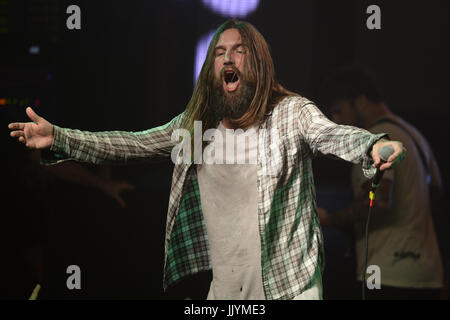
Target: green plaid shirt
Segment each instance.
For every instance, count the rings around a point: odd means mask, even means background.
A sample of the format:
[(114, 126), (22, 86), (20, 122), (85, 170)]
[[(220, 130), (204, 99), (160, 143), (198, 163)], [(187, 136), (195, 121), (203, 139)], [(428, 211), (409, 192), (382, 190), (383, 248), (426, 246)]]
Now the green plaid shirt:
[[(322, 234), (316, 210), (316, 199), (312, 170), (312, 158), (318, 153), (335, 156), (354, 163), (362, 163), (365, 175), (369, 177), (376, 173), (368, 153), (374, 143), (385, 135), (381, 134), (375, 135), (359, 128), (337, 125), (326, 118), (313, 102), (299, 96), (291, 96), (283, 99), (266, 117), (258, 129), (258, 172), (257, 176), (259, 228), (260, 232), (262, 280), (266, 299), (291, 299), (311, 287), (316, 280), (320, 280), (324, 264)], [(177, 164), (174, 168), (168, 209), (165, 242), (164, 290), (185, 276), (211, 269), (208, 238), (203, 216), (196, 168), (196, 164)], [(171, 140), (172, 131), (179, 127), (182, 113), (165, 125), (141, 132), (126, 132), (118, 131), (94, 133), (54, 127), (54, 141), (48, 154), (43, 155), (42, 162), (47, 164), (70, 159), (97, 164), (105, 163), (118, 164), (131, 163), (157, 157), (168, 157), (177, 142)]]

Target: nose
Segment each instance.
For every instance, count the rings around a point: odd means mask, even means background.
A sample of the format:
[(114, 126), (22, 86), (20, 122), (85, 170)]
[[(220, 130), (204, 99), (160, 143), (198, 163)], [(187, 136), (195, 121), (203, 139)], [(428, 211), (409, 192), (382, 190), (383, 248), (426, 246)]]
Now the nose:
[(230, 50), (229, 50), (225, 52), (224, 61), (224, 65), (231, 65), (235, 62), (233, 62), (232, 54)]

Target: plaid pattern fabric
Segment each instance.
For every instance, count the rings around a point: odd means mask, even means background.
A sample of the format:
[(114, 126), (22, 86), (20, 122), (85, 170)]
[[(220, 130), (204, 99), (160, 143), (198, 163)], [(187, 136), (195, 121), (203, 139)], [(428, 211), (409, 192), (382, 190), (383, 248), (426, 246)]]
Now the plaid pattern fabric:
[(95, 164), (123, 164), (134, 163), (160, 157), (165, 157), (170, 156), (171, 151), (175, 143), (171, 141), (172, 129), (180, 123), (182, 113), (165, 125), (139, 132), (109, 131), (92, 133), (92, 132), (61, 128), (54, 125), (54, 140), (49, 152), (42, 153), (41, 164), (53, 164), (70, 159)]
[[(311, 163), (313, 157), (318, 154), (332, 155), (354, 163), (362, 163), (364, 174), (369, 177), (376, 173), (368, 153), (373, 144), (385, 135), (381, 134), (375, 135), (359, 128), (338, 125), (328, 120), (314, 104), (306, 98), (293, 96), (283, 99), (266, 117), (258, 130), (258, 214), (261, 245), (261, 262), (264, 290), (267, 299), (291, 299), (310, 287), (323, 270), (323, 242), (321, 229), (316, 211), (315, 191)], [(179, 164), (174, 169), (167, 218), (165, 248), (164, 289), (166, 289), (185, 276), (211, 268), (207, 233), (202, 211), (195, 165)], [(139, 133), (119, 132), (91, 133), (55, 127), (55, 137), (50, 154), (45, 155), (42, 163), (54, 163), (68, 158), (95, 163), (126, 163), (143, 160), (156, 156), (169, 156), (174, 145), (170, 138), (174, 129), (178, 127), (181, 114), (165, 125)], [(54, 155), (63, 154), (62, 159)]]

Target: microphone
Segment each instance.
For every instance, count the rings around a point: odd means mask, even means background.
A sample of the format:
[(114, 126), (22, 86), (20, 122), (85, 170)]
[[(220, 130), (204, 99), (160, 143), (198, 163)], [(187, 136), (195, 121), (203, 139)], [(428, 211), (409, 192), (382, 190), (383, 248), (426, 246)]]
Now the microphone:
[[(378, 168), (372, 182), (369, 194), (370, 203), (369, 206), (369, 212), (367, 217), (365, 235), (366, 233), (365, 253), (365, 257), (364, 268), (362, 272), (363, 281), (362, 284), (362, 297), (365, 301), (366, 278), (368, 255), (368, 248), (369, 228), (369, 224), (370, 218), (374, 203), (375, 196), (375, 192), (379, 184), (384, 172)], [(393, 146), (386, 145), (381, 148), (379, 152), (381, 163), (385, 163), (394, 152)]]
[[(381, 160), (382, 163), (385, 163), (394, 152), (393, 146), (387, 145), (385, 146), (384, 146), (380, 149), (379, 153)], [(372, 181), (371, 188), (373, 192), (377, 188), (384, 173), (384, 171), (380, 171), (380, 170), (378, 167), (375, 175)]]

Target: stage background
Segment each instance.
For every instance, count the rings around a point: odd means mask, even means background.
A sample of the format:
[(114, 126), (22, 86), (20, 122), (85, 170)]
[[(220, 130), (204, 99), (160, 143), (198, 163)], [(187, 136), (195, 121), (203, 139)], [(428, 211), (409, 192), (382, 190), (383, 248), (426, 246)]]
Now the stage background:
[[(18, 1), (0, 1), (0, 110), (4, 122), (24, 120), (24, 109), (31, 104), (40, 115), (60, 126), (92, 131), (115, 130), (139, 131), (164, 124), (183, 111), (192, 93), (197, 43), (227, 19), (200, 1), (167, 0), (163, 1), (70, 1), (60, 0)], [(449, 122), (448, 89), (450, 70), (448, 41), (450, 34), (448, 14), (444, 1), (335, 1), (312, 0), (278, 1), (248, 1), (249, 6), (258, 5), (243, 18), (256, 26), (270, 44), (278, 80), (286, 87), (320, 104), (320, 83), (331, 70), (345, 64), (359, 62), (373, 69), (385, 89), (388, 104), (392, 110), (416, 126), (429, 140), (439, 161), (445, 184), (449, 183), (448, 156), (448, 126)], [(167, 162), (111, 168), (112, 178), (132, 183), (137, 190), (123, 194), (128, 206), (124, 210), (100, 191), (52, 178), (41, 200), (45, 205), (40, 224), (24, 218), (21, 223), (30, 225), (40, 234), (44, 255), (44, 276), (42, 297), (52, 299), (144, 299), (203, 298), (208, 289), (210, 273), (188, 279), (167, 293), (162, 292), (164, 233), (173, 164)], [(337, 231), (325, 229), (327, 264), (324, 280), (324, 297), (330, 299), (353, 298), (353, 258), (345, 255), (349, 238)], [(317, 158), (314, 167), (319, 205), (334, 210), (350, 201), (349, 164)], [(28, 271), (19, 257), (2, 260), (8, 273), (2, 275), (2, 282), (29, 289)], [(372, 4), (380, 5), (382, 15), (382, 30), (368, 30), (366, 8)], [(66, 268), (74, 263), (82, 269), (82, 290), (68, 290)], [(71, 3), (81, 7), (81, 30), (68, 30), (66, 9)], [(5, 208), (1, 210), (7, 227), (7, 217), (16, 213)], [(12, 187), (8, 181), (3, 180), (3, 187)], [(96, 173), (98, 168), (86, 167)], [(0, 294), (10, 297), (7, 291)]]

